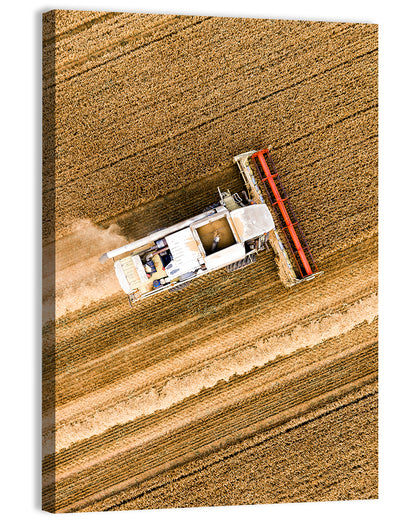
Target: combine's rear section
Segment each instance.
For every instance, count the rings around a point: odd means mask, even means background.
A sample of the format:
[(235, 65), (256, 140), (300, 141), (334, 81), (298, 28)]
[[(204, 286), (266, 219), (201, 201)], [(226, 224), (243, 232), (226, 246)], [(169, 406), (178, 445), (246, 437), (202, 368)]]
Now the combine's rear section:
[(275, 218), (275, 222), (280, 231), (275, 230), (269, 241), (276, 254), (276, 262), (279, 267), (282, 281), (287, 287), (312, 279), (320, 274), (312, 255), (301, 227), (291, 205), (287, 194), (282, 184), (268, 149), (264, 149), (260, 151), (252, 151), (233, 157), (239, 168), (251, 197), (255, 201), (267, 203)]

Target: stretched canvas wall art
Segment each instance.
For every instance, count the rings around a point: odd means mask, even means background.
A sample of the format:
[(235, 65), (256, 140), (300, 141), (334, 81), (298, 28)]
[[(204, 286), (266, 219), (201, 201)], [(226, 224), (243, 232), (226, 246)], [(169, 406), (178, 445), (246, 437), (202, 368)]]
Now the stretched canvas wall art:
[(52, 512), (74, 512), (365, 499), (378, 497), (377, 390), (377, 237), (377, 67), (378, 38), (375, 24), (57, 10), (43, 14), (43, 509)]

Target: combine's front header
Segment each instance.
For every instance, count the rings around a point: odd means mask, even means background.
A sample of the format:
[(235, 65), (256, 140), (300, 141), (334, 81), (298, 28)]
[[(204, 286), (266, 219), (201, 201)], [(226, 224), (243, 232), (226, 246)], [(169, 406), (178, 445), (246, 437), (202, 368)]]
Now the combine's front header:
[[(269, 241), (277, 256), (276, 262), (280, 269), (280, 275), (283, 283), (288, 287), (303, 281), (307, 281), (322, 273), (318, 270), (298, 220), (291, 206), (286, 192), (282, 184), (268, 148), (258, 151), (250, 151), (234, 157), (234, 161), (238, 166), (242, 175), (251, 198), (260, 203), (266, 202), (274, 215), (287, 247), (286, 249), (276, 230)], [(258, 181), (262, 185), (263, 193), (261, 190)], [(254, 165), (255, 173), (253, 171), (251, 165)]]

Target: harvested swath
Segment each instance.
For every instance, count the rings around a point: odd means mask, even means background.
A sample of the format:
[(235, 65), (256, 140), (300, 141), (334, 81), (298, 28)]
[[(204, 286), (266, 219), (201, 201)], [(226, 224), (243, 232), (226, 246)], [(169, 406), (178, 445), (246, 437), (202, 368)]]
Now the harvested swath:
[[(142, 442), (152, 433), (162, 433), (172, 429), (174, 425), (181, 426), (188, 424), (191, 416), (195, 420), (195, 405), (198, 404), (200, 418), (207, 417), (207, 412), (214, 412), (237, 403), (242, 404), (250, 395), (264, 393), (278, 386), (281, 392), (287, 384), (309, 376), (321, 366), (329, 366), (330, 362), (346, 361), (353, 351), (373, 353), (377, 338), (377, 326), (374, 322), (342, 334), (338, 339), (332, 338), (310, 349), (301, 349), (279, 357), (266, 365), (243, 376), (234, 376), (228, 381), (222, 381), (212, 388), (204, 390), (200, 395), (194, 395), (169, 409), (157, 411), (140, 419), (109, 429), (98, 436), (91, 437), (88, 441), (79, 441), (58, 454), (56, 463), (59, 467), (59, 475), (77, 468), (77, 463), (95, 460), (104, 461), (107, 453), (112, 453), (115, 449)], [(339, 381), (340, 376), (334, 376), (334, 381)], [(266, 341), (266, 345), (274, 342), (272, 340)], [(358, 361), (357, 354), (351, 355)], [(163, 425), (163, 429), (160, 427), (156, 430), (157, 425)], [(358, 349), (350, 349), (351, 345)], [(304, 399), (306, 394), (302, 393)]]
[[(348, 266), (340, 274), (328, 265), (324, 265), (325, 273), (321, 280), (310, 285), (296, 288), (289, 295), (282, 287), (278, 280), (272, 256), (263, 257), (252, 267), (230, 278), (222, 272), (213, 273), (206, 281), (197, 281), (179, 296), (167, 301), (162, 296), (157, 304), (152, 301), (152, 306), (145, 302), (133, 311), (125, 307), (125, 297), (119, 298), (119, 311), (114, 318), (114, 307), (101, 309), (89, 319), (88, 309), (76, 322), (57, 330), (57, 351), (53, 371), (58, 403), (71, 398), (75, 391), (82, 394), (129, 374), (135, 370), (144, 370), (155, 362), (170, 358), (176, 354), (192, 350), (204, 343), (209, 344), (211, 355), (215, 354), (215, 345), (221, 350), (222, 338), (226, 337), (228, 348), (238, 341), (244, 332), (250, 332), (251, 340), (260, 333), (287, 330), (308, 317), (322, 315), (325, 310), (336, 308), (339, 302), (344, 303), (377, 289), (376, 257), (376, 245), (370, 246), (366, 253), (367, 261), (344, 258), (343, 263)], [(340, 299), (335, 290), (349, 281), (348, 289)], [(162, 321), (164, 326), (163, 335), (159, 334), (158, 326)], [(273, 279), (275, 283), (264, 288), (264, 282)], [(262, 267), (262, 261), (267, 261), (266, 268)], [(127, 359), (130, 363), (128, 367), (124, 366)], [(91, 381), (91, 372), (96, 376)], [(87, 331), (86, 318), (90, 326)], [(197, 342), (194, 333), (198, 331)], [(276, 312), (276, 302), (279, 306)]]
[[(172, 471), (162, 473), (156, 478), (89, 506), (86, 510), (133, 510), (160, 507), (183, 507), (213, 505), (230, 505), (240, 502), (247, 504), (287, 502), (327, 501), (356, 499), (374, 499), (378, 497), (377, 475), (373, 465), (378, 459), (376, 447), (377, 439), (377, 388), (371, 385), (362, 390), (362, 400), (351, 394), (349, 404), (337, 403), (324, 412), (314, 411), (316, 418), (305, 416), (297, 424), (289, 423), (262, 435), (233, 446), (213, 456), (197, 459)], [(325, 451), (325, 471), (320, 465), (323, 447)], [(275, 470), (284, 470), (286, 474), (275, 474)], [(315, 481), (309, 481), (311, 476), (320, 477)], [(359, 439), (361, 445), (357, 448), (356, 443)], [(366, 423), (361, 423), (364, 415)], [(224, 488), (218, 489), (220, 483)]]
[[(229, 381), (234, 374), (242, 376), (256, 366), (260, 368), (282, 355), (286, 355), (308, 346), (313, 346), (322, 341), (347, 332), (361, 323), (374, 321), (374, 310), (376, 306), (375, 295), (365, 297), (351, 305), (347, 311), (339, 310), (333, 311), (330, 316), (323, 316), (318, 320), (310, 320), (302, 325), (281, 333), (259, 336), (247, 344), (238, 344), (221, 353), (216, 346), (211, 354), (208, 347), (203, 344), (191, 353), (176, 356), (171, 358), (167, 366), (163, 360), (147, 369), (146, 373), (132, 372), (127, 379), (119, 379), (113, 385), (109, 379), (103, 388), (85, 393), (81, 400), (72, 401), (62, 406), (57, 405), (55, 427), (69, 445), (79, 438), (84, 425), (87, 434), (95, 433), (97, 425), (102, 429), (102, 422), (107, 428), (116, 422), (121, 423), (171, 405), (184, 399), (188, 395), (196, 394), (222, 380)], [(77, 432), (70, 437), (67, 432), (71, 434), (74, 424)], [(126, 391), (129, 395), (126, 400)], [(90, 419), (84, 424), (86, 418)]]
[[(289, 420), (300, 406), (312, 402), (312, 408), (320, 407), (328, 401), (325, 395), (331, 398), (335, 395), (343, 395), (337, 389), (344, 387), (349, 391), (358, 385), (353, 382), (363, 383), (360, 379), (367, 376), (366, 380), (374, 380), (377, 368), (376, 357), (377, 349), (371, 346), (364, 352), (357, 351), (353, 358), (343, 358), (338, 361), (336, 366), (325, 366), (317, 372), (298, 378), (292, 383), (286, 384), (283, 391), (275, 390), (250, 399), (227, 410), (211, 416), (200, 423), (194, 422), (176, 434), (171, 432), (167, 436), (152, 440), (151, 444), (138, 449), (134, 448), (126, 452), (119, 452), (108, 462), (92, 465), (87, 468), (81, 467), (81, 471), (57, 482), (57, 509), (63, 508), (66, 504), (80, 501), (101, 489), (114, 488), (126, 481), (132, 484), (157, 474), (163, 465), (171, 466), (175, 464), (175, 460), (186, 461), (193, 452), (207, 452), (210, 446), (213, 451), (250, 434), (250, 429), (257, 432), (262, 430), (261, 422), (266, 419), (272, 426), (277, 421), (273, 418), (281, 412), (289, 411)], [(119, 434), (113, 434), (114, 441), (119, 442)], [(323, 402), (313, 403), (314, 398), (320, 398)], [(284, 416), (280, 421), (288, 421)], [(104, 478), (102, 470), (107, 471)], [(117, 450), (120, 443), (115, 443)], [(133, 478), (140, 475), (144, 477)]]

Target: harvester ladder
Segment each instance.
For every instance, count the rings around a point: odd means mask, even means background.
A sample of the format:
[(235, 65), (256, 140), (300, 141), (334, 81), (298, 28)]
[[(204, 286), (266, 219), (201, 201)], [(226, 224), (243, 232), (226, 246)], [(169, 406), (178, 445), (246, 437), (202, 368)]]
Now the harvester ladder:
[(290, 204), (289, 199), (282, 185), (275, 166), (268, 149), (264, 149), (255, 153), (251, 156), (257, 171), (258, 175), (264, 186), (266, 193), (280, 225), (286, 237), (289, 246), (302, 278), (309, 276), (318, 271), (314, 260), (310, 252), (306, 239)]

